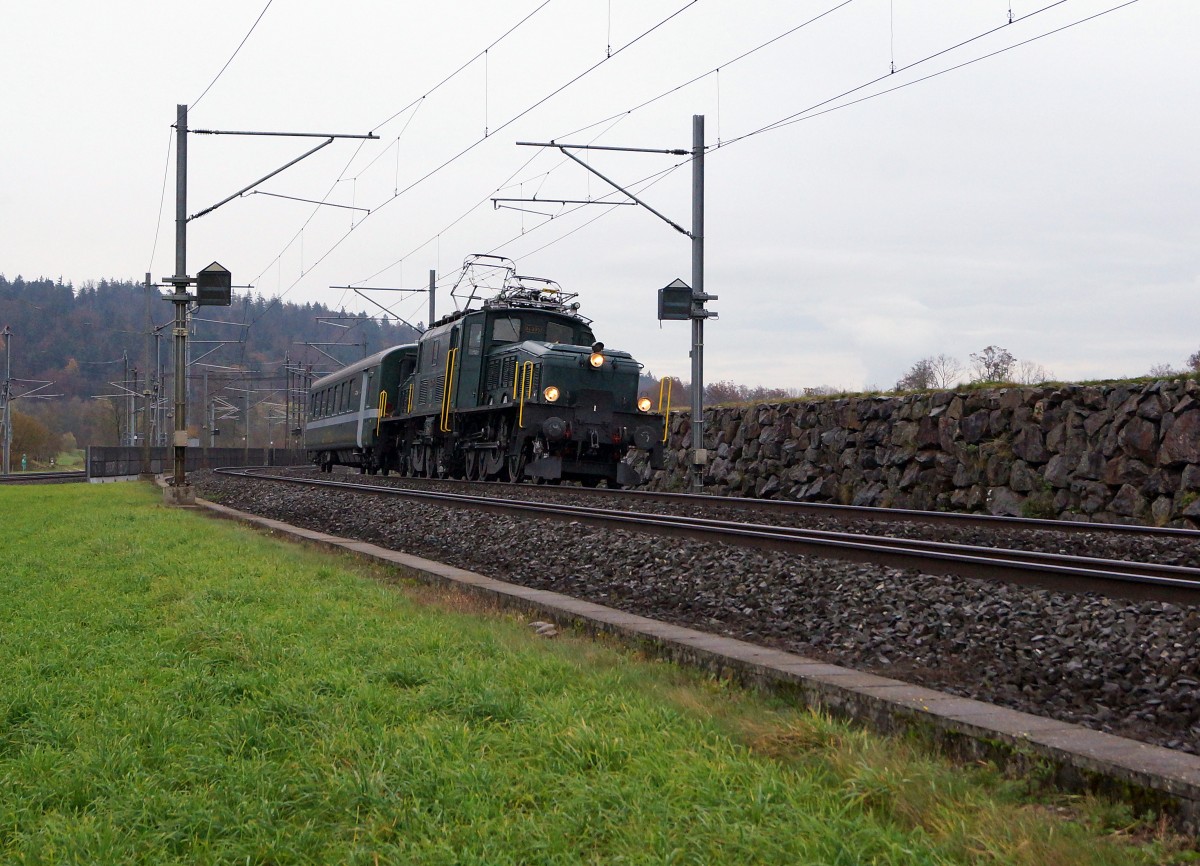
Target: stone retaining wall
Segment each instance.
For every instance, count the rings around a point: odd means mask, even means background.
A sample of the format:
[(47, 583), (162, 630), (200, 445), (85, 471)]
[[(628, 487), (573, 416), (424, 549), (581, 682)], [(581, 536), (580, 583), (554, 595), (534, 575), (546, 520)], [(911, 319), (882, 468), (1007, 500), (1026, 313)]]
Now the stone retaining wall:
[[(1197, 527), (1200, 523), (1200, 382), (1181, 379), (1140, 384), (1037, 386), (921, 393), (906, 396), (844, 397), (749, 406), (716, 407), (705, 410), (705, 445), (710, 451), (706, 493), (887, 507), (982, 512), (1005, 515)], [(683, 413), (672, 416), (666, 469), (650, 480), (653, 489), (684, 489), (690, 457), (690, 417)]]

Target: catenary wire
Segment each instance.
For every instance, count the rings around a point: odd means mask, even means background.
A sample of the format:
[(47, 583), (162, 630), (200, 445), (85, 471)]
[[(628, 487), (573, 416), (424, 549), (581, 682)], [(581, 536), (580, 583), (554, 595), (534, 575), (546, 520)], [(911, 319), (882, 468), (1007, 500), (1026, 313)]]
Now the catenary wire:
[[(407, 259), (449, 230), (489, 201), (496, 193), (514, 186), (513, 179), (542, 154), (535, 152), (498, 187), (489, 193), (428, 239), (411, 250), (403, 256), (357, 282), (364, 282), (374, 279)], [(597, 139), (623, 119), (623, 115), (616, 118), (608, 128), (597, 135)], [(559, 165), (544, 174), (547, 175), (567, 163), (565, 159)]]
[(153, 273), (153, 263), (155, 259), (161, 227), (163, 210), (167, 188), (171, 155), (171, 147), (174, 137), (174, 132), (172, 128), (168, 132), (168, 138), (166, 154), (164, 165), (163, 179), (153, 244), (147, 271), (149, 273)]
[[(1029, 38), (1022, 41), (948, 68), (858, 99), (853, 101), (828, 108), (814, 114), (798, 113), (806, 116), (800, 117), (794, 115), (763, 128), (761, 131), (767, 131), (824, 114), (880, 96), (925, 81), (970, 65), (1055, 34), (1133, 4), (1138, 0), (1126, 0), (1128, 1), (1095, 14), (1075, 21), (1063, 26)], [(1007, 26), (1007, 22), (1003, 27), (995, 28), (968, 39), (909, 64), (896, 71), (901, 72), (962, 46), (968, 44)], [(584, 207), (584, 205), (578, 205), (554, 216), (513, 238), (493, 248), (489, 252), (494, 253), (508, 245), (527, 236), (534, 231), (547, 225), (553, 220), (558, 219)], [(579, 225), (570, 231), (550, 242), (525, 253), (526, 256), (539, 252), (591, 224), (612, 211), (616, 207), (613, 207)], [(642, 103), (629, 111), (630, 113), (700, 79), (711, 73), (706, 73), (663, 93), (646, 102)], [(1025, 15), (1013, 19), (1011, 23), (1025, 19), (1066, 2), (1066, 0), (1057, 0), (1057, 1)], [(759, 130), (751, 133), (735, 138), (721, 145), (706, 147), (706, 152), (715, 150), (756, 134), (760, 134)], [(807, 111), (810, 112), (815, 108), (837, 99), (847, 94), (861, 89), (882, 79), (874, 79), (873, 81), (831, 99), (825, 100)], [(769, 44), (768, 42), (734, 59), (740, 59)], [(667, 170), (671, 172), (690, 161), (688, 160)], [(775, 41), (786, 34), (784, 33), (770, 41)], [(621, 115), (614, 115), (604, 120), (624, 115), (625, 113)], [(839, 8), (844, 3), (828, 11)], [(797, 27), (787, 33), (795, 32)], [(888, 75), (882, 77), (891, 77), (890, 71)], [(643, 183), (644, 179), (636, 183)]]
[[(393, 120), (415, 106), (419, 109), (424, 100), (472, 64), (484, 52), (480, 51), (420, 97), (394, 113), (373, 128), (373, 131), (381, 129)], [(273, 265), (280, 260), (302, 234), (319, 211), (322, 205), (318, 204), (283, 248), (262, 270), (252, 282), (256, 282)], [(366, 142), (360, 141), (354, 152), (348, 160), (336, 179), (331, 184), (321, 200), (322, 204), (344, 178)], [(484, 49), (493, 48), (510, 35), (551, 2), (551, 0), (544, 0), (544, 2), (506, 31)], [(398, 137), (402, 136), (415, 116), (417, 111), (413, 111)], [(270, 308), (254, 320), (257, 322)]]
[(268, 0), (263, 9), (230, 57), (218, 72), (214, 78), (199, 96), (191, 103), (190, 108), (194, 109), (209, 91), (229, 66), (238, 54), (272, 4), (273, 0)]
[(549, 4), (553, 0), (546, 0), (544, 2), (511, 27), (503, 34), (483, 49), (478, 52), (435, 85), (423, 95), (392, 114), (382, 122), (371, 128), (376, 130), (388, 124), (397, 117), (435, 92), (477, 61), (481, 57), (485, 56), (488, 51), (496, 46)]
[[(555, 140), (573, 136), (606, 123), (610, 125), (597, 139), (626, 117), (700, 80), (742, 60), (848, 5), (855, 0), (843, 0), (841, 2), (821, 13), (739, 54), (712, 70), (707, 71), (638, 104), (631, 108), (567, 133), (557, 136)], [(496, 190), (474, 205), (443, 229), (399, 259), (360, 281), (364, 282), (374, 278), (401, 263), (422, 248), (484, 204), (497, 192), (514, 187), (525, 180), (514, 184), (511, 177), (500, 185)], [(564, 159), (557, 166), (538, 176), (544, 179), (569, 162)], [(576, 209), (571, 209), (555, 216), (559, 218)], [(530, 164), (531, 160), (526, 161), (522, 168)]]
[(1063, 4), (1069, 0), (1056, 0), (1051, 3), (1004, 24), (990, 29), (935, 52), (895, 70), (879, 76), (836, 95), (828, 98), (809, 107), (758, 129), (729, 140), (722, 145), (725, 147), (744, 139), (767, 131), (779, 125), (871, 86), (896, 74), (900, 74), (943, 55), (1005, 29), (1013, 23), (1023, 21)]
[[(999, 50), (963, 63), (918, 79), (880, 92), (842, 105), (836, 106), (818, 114), (811, 114), (816, 108), (855, 92), (873, 84), (884, 78), (891, 76), (891, 72), (886, 76), (882, 76), (864, 84), (823, 101), (822, 102), (810, 107), (804, 111), (794, 114), (759, 129), (730, 140), (721, 144), (720, 146), (727, 146), (733, 143), (758, 134), (796, 122), (802, 119), (810, 119), (806, 117), (799, 116), (804, 115), (818, 116), (841, 107), (847, 107), (862, 101), (909, 86), (946, 73), (947, 72), (956, 70), (972, 64), (981, 60), (989, 58), (1012, 49), (1062, 31), (1100, 16), (1132, 4), (1138, 0), (1127, 0), (1129, 1), (1112, 8), (1056, 29), (1039, 35)], [(589, 125), (582, 129), (588, 129), (612, 119), (616, 117), (623, 117), (660, 99), (707, 76), (720, 69), (720, 66), (715, 69), (696, 77), (653, 98), (642, 103), (629, 110)], [(982, 38), (1004, 27), (997, 27), (989, 30), (941, 50), (922, 59), (909, 64), (896, 71), (902, 72), (949, 52)], [(844, 0), (846, 1), (832, 8), (821, 15), (783, 33), (742, 54), (723, 65), (727, 66), (745, 57), (790, 34), (825, 15), (827, 15), (852, 1), (853, 0)], [(532, 251), (537, 252), (563, 239), (589, 225), (612, 210), (611, 207), (599, 215), (578, 226), (559, 238)], [(1066, 2), (1066, 0), (1057, 0), (1057, 1), (1018, 18), (1013, 19), (1011, 23), (1023, 20)], [(488, 200), (490, 196), (484, 198), (481, 202), (471, 207), (468, 211), (448, 225), (443, 231), (438, 233), (437, 238), (446, 230), (452, 227)], [(506, 244), (511, 243), (525, 236), (552, 221), (548, 219), (544, 222), (537, 225), (513, 239), (505, 242), (497, 247), (493, 248), (493, 251), (497, 249), (502, 249)], [(512, 122), (521, 116), (539, 105), (547, 99), (549, 99), (563, 88), (560, 88), (549, 95), (541, 101), (528, 109), (520, 115), (511, 119), (508, 123)], [(413, 253), (409, 254), (389, 265), (377, 273), (381, 273), (391, 267), (402, 262)], [(583, 206), (581, 205), (576, 208), (555, 215), (552, 219), (557, 219)], [(413, 184), (406, 188), (405, 192), (426, 178), (421, 178)], [(431, 241), (427, 241), (412, 251), (414, 253)], [(450, 163), (446, 163), (434, 170), (436, 172)], [(564, 85), (564, 88), (578, 79), (576, 78)], [(717, 146), (713, 146), (705, 149), (709, 149), (716, 150)], [(337, 243), (341, 243), (345, 239), (344, 235)], [(680, 166), (676, 166), (668, 171), (672, 171)], [(529, 164), (528, 160), (522, 167)], [(289, 290), (295, 286), (295, 282), (289, 289)], [(458, 158), (456, 155), (451, 161)], [(627, 45), (622, 48), (617, 51), (623, 50)], [(656, 26), (661, 26), (665, 21)], [(325, 254), (327, 256), (332, 249)], [(402, 194), (398, 191), (396, 195)], [(502, 184), (501, 189), (505, 188)], [(1007, 23), (1002, 26), (1006, 27)], [(458, 156), (464, 155), (460, 153)], [(674, 13), (679, 15), (679, 12)], [(471, 145), (472, 148), (476, 145)], [(551, 172), (546, 172), (547, 175)], [(657, 28), (651, 28), (652, 30)], [(585, 73), (591, 69), (585, 71)]]
[[(726, 147), (731, 144), (757, 134), (775, 129), (815, 117), (875, 98), (965, 67), (1050, 36), (1095, 19), (1134, 4), (1139, 0), (1126, 0), (1126, 2), (1051, 30), (962, 63), (876, 93), (865, 96), (850, 102), (830, 107), (822, 111), (811, 114), (812, 108), (798, 114), (805, 116), (792, 115), (782, 120), (756, 131), (730, 140), (719, 147)], [(607, 209), (602, 213), (578, 226), (570, 231), (542, 246), (529, 251), (525, 255), (531, 255), (541, 251), (582, 229), (611, 212), (615, 207)], [(941, 55), (954, 48), (977, 40), (981, 36), (976, 36), (951, 48), (945, 49), (911, 64), (896, 71), (900, 72), (932, 58)], [(538, 229), (552, 221), (549, 219), (516, 237), (489, 250), (493, 253)], [(1020, 18), (1014, 18), (1014, 22), (1058, 5), (1066, 0), (1059, 1)], [(582, 204), (552, 218), (557, 219), (582, 207)], [(687, 160), (667, 170), (672, 172), (691, 160)], [(706, 147), (706, 152), (715, 151), (719, 146)], [(826, 104), (831, 100), (826, 100), (814, 107)], [(1003, 28), (995, 28), (988, 33)]]
[(759, 130), (731, 140), (720, 146), (724, 147), (751, 136), (774, 130), (870, 100), (931, 79), (1007, 52), (1069, 29), (1138, 2), (1138, 0), (1128, 0), (1126, 2), (1046, 32), (947, 68), (869, 95), (816, 112), (812, 109), (785, 118)]
[[(597, 69), (609, 60), (636, 44), (696, 4), (700, 0), (688, 0), (685, 4), (623, 45), (607, 57), (590, 66), (566, 82), (507, 120), (486, 138), (478, 139), (468, 146), (395, 193), (376, 207), (356, 225), (361, 225), (398, 199), (461, 158), (481, 144)], [(315, 268), (337, 249), (353, 233), (352, 228), (338, 238), (325, 252), (315, 260), (309, 270)], [(300, 283), (302, 276), (296, 278), (289, 286), (273, 299), (273, 303), (256, 318), (252, 325)], [(282, 256), (282, 251), (276, 259)]]

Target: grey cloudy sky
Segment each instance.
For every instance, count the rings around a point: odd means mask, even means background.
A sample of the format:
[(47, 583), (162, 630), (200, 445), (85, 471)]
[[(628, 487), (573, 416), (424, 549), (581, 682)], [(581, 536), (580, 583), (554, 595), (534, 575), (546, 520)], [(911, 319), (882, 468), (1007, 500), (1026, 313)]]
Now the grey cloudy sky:
[[(160, 277), (173, 271), (173, 182), (158, 219), (177, 103), (189, 103), (192, 128), (378, 133), (379, 142), (339, 141), (261, 187), (268, 192), (372, 209), (363, 213), (258, 195), (238, 199), (190, 225), (188, 269), (219, 260), (262, 295), (371, 308), (333, 285), (420, 286), (432, 267), (447, 286), (467, 253), (486, 252), (513, 257), (520, 272), (553, 278), (576, 292), (605, 343), (632, 351), (653, 373), (689, 376), (687, 324), (655, 321), (655, 289), (690, 272), (688, 240), (641, 208), (529, 205), (541, 214), (493, 209), (491, 196), (596, 199), (610, 190), (556, 152), (515, 146), (517, 139), (660, 148), (690, 147), (692, 114), (706, 115), (707, 165), (707, 285), (721, 318), (707, 326), (706, 378), (776, 386), (890, 386), (919, 357), (943, 352), (961, 359), (994, 343), (1066, 380), (1143, 374), (1157, 362), (1178, 365), (1200, 345), (1193, 299), (1200, 289), (1199, 77), (1194, 66), (1200, 7), (1194, 0), (1141, 0), (1012, 50), (848, 107), (820, 112), (953, 67), (1119, 6), (1123, 0), (796, 0), (554, 0), (421, 2), (274, 0), (225, 72), (197, 102), (262, 11), (266, 0), (55, 2), (5, 1), (0, 56), (0, 273), (71, 280)], [(308, 140), (191, 136), (189, 213), (210, 205), (312, 146)], [(640, 190), (654, 206), (685, 226), (690, 220), (690, 169), (685, 165)], [(591, 164), (630, 185), (681, 162), (668, 156), (592, 152)], [(424, 299), (417, 295), (395, 307), (406, 319), (424, 319)], [(826, 12), (824, 16), (734, 63), (734, 58)], [(794, 114), (799, 121), (752, 137), (740, 137)], [(993, 29), (992, 33), (930, 60), (924, 58)]]

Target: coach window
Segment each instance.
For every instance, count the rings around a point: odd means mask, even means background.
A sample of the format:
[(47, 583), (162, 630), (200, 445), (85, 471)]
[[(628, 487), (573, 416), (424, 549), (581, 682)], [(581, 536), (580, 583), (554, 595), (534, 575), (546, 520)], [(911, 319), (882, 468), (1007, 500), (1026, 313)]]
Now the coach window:
[(468, 329), (468, 336), (467, 340), (469, 356), (480, 356), (482, 347), (482, 332), (483, 328), (482, 323), (472, 323)]
[(520, 331), (521, 323), (520, 318), (498, 318), (493, 321), (493, 328), (492, 341), (498, 343), (503, 343), (516, 342), (520, 337)]

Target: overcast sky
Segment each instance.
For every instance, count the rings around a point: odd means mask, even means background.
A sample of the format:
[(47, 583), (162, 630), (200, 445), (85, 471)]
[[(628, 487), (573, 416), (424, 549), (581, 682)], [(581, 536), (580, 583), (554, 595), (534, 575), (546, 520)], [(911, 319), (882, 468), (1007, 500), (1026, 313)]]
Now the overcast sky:
[[(496, 211), (491, 196), (597, 199), (611, 190), (557, 151), (515, 146), (515, 141), (559, 141), (648, 148), (690, 148), (693, 114), (707, 117), (706, 191), (706, 283), (720, 318), (707, 324), (706, 379), (784, 387), (888, 387), (922, 356), (944, 353), (962, 359), (994, 343), (1066, 380), (1141, 375), (1160, 362), (1178, 366), (1200, 346), (1196, 297), (1200, 289), (1200, 84), (1196, 56), (1200, 6), (1195, 0), (1143, 0), (951, 72), (825, 114), (819, 112), (956, 66), (1118, 6), (1123, 0), (792, 0), (534, 0), (426, 2), (271, 0), (240, 0), (109, 2), (5, 0), (0, 15), (0, 274), (71, 280), (160, 278), (174, 271), (174, 106), (189, 103), (191, 128), (379, 134), (379, 141), (340, 140), (259, 187), (266, 192), (371, 210), (323, 207), (266, 195), (244, 196), (189, 224), (189, 273), (216, 259), (264, 296), (374, 309), (336, 285), (422, 286), (431, 268), (448, 288), (467, 253), (511, 256), (521, 273), (549, 277), (577, 293), (601, 340), (632, 352), (652, 373), (689, 376), (689, 325), (655, 320), (655, 290), (690, 271), (689, 240), (643, 208), (530, 204)], [(191, 135), (189, 139), (189, 214), (205, 208), (319, 143), (313, 139)], [(691, 226), (691, 167), (683, 165), (651, 186), (635, 183), (684, 161), (665, 155), (590, 152), (589, 162), (679, 224)], [(425, 319), (425, 298), (414, 294), (394, 308), (409, 320)], [(795, 114), (799, 122), (739, 138)], [(993, 29), (992, 33), (932, 59), (925, 58)]]

